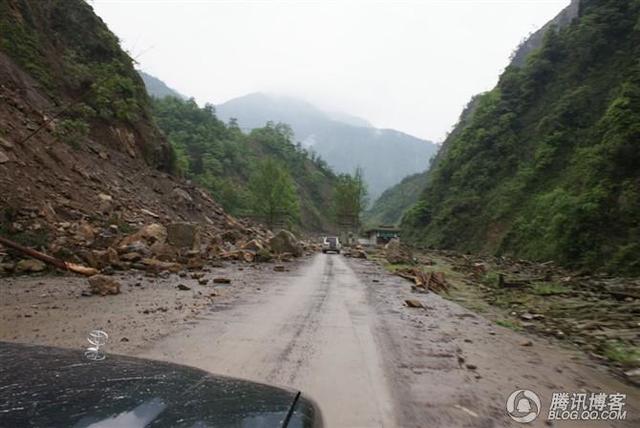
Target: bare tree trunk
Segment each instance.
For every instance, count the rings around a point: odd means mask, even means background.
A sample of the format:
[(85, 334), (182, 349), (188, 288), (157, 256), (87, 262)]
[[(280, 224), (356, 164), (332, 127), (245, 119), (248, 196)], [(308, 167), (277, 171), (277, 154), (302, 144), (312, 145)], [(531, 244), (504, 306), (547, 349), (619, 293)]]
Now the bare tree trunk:
[(92, 268), (64, 261), (19, 244), (6, 238), (0, 237), (0, 244), (1, 244), (20, 252), (28, 256), (39, 260), (54, 266), (59, 269), (73, 272), (88, 276), (94, 275), (98, 273), (97, 269)]

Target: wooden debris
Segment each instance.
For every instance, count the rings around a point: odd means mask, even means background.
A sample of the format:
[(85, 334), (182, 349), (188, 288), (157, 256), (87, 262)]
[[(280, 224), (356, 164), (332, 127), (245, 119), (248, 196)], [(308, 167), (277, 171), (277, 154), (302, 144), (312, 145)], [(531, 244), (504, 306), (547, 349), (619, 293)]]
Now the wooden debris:
[(443, 272), (437, 272), (433, 271), (425, 272), (418, 268), (408, 268), (406, 269), (401, 269), (396, 271), (396, 274), (404, 278), (414, 282), (417, 289), (429, 290), (435, 292), (448, 291), (449, 286), (446, 280)]
[(69, 271), (87, 276), (91, 276), (98, 273), (97, 269), (77, 264), (64, 261), (19, 244), (6, 238), (0, 237), (0, 244), (4, 245), (28, 256), (54, 266), (59, 269)]

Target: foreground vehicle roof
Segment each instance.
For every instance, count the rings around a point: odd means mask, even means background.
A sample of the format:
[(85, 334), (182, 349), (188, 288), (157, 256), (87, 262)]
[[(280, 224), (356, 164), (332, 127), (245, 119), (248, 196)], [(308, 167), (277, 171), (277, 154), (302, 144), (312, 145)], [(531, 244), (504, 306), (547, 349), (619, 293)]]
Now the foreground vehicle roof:
[(0, 426), (95, 427), (294, 427), (311, 427), (320, 425), (320, 415), (313, 403), (300, 396), (299, 392), (227, 377), (213, 375), (199, 369), (168, 363), (121, 356), (109, 355), (103, 361), (92, 361), (85, 358), (83, 351), (0, 342)]

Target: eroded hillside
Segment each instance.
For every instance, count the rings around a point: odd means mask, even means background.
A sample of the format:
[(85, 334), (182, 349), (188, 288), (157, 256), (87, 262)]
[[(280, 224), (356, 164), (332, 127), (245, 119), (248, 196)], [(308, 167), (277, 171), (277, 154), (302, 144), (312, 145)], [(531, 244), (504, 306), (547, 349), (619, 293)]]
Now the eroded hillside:
[[(0, 157), (0, 235), (67, 260), (96, 265), (95, 255), (106, 256), (101, 251), (137, 229), (152, 223), (197, 222), (203, 229), (203, 248), (216, 252), (232, 249), (234, 244), (266, 236), (268, 232), (233, 219), (203, 190), (170, 174), (176, 169), (173, 150), (151, 119), (149, 101), (140, 78), (133, 68), (131, 59), (120, 49), (116, 38), (85, 2), (80, 0), (31, 2), (13, 0), (0, 2)], [(13, 264), (9, 263), (1, 269), (12, 269)]]

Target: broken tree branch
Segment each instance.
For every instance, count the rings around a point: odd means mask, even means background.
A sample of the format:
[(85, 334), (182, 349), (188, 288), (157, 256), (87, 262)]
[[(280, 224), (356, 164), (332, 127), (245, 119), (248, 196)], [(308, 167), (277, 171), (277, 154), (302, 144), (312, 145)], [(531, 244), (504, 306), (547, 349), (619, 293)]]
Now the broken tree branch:
[(96, 269), (64, 261), (27, 247), (0, 236), (0, 244), (4, 245), (28, 256), (54, 266), (59, 269), (69, 271), (87, 276), (91, 276), (97, 274), (98, 270)]

